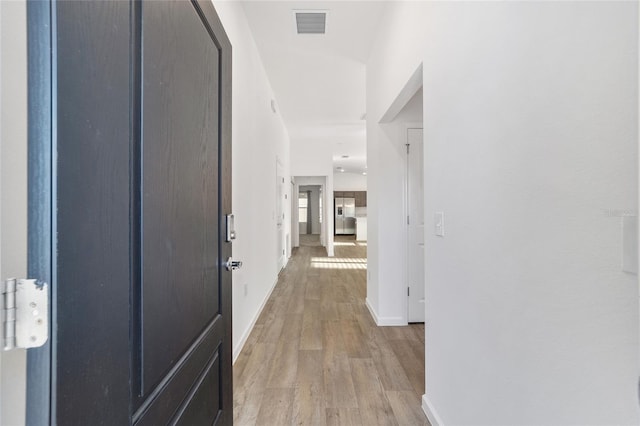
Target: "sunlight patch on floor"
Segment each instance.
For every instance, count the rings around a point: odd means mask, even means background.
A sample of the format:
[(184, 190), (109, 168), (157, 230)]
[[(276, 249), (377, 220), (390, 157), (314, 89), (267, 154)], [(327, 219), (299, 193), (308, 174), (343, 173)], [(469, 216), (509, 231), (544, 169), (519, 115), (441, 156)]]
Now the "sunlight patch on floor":
[(312, 268), (327, 269), (367, 269), (367, 258), (338, 258), (316, 257), (311, 257), (311, 264)]
[(350, 247), (361, 246), (367, 246), (367, 242), (365, 241), (361, 241), (343, 242), (339, 242), (341, 241), (335, 242), (334, 240), (334, 246), (346, 246)]

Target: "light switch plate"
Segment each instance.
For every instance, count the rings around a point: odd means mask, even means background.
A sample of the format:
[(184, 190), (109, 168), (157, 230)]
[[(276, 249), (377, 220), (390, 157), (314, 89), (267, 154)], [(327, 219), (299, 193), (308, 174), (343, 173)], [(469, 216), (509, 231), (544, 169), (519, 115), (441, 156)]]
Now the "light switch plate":
[(622, 270), (625, 272), (636, 274), (638, 273), (638, 220), (637, 216), (623, 216), (622, 219), (623, 244), (622, 255)]
[(444, 236), (444, 212), (437, 212), (434, 214), (434, 218), (435, 234), (437, 236)]

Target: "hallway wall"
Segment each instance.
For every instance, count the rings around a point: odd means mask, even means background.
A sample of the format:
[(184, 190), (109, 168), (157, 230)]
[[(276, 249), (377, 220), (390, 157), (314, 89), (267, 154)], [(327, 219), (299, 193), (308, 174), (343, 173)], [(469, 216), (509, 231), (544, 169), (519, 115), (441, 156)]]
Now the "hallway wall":
[(352, 173), (346, 172), (340, 173), (334, 173), (334, 191), (367, 191), (367, 176), (357, 173)]
[[(369, 260), (368, 301), (383, 315), (401, 314), (403, 285), (394, 280), (402, 216), (389, 200), (398, 195), (400, 180), (391, 172), (401, 161), (396, 144), (377, 123), (414, 71), (423, 63), (425, 157), (426, 277), (426, 396), (423, 403), (435, 424), (637, 424), (640, 419), (638, 404), (638, 277), (621, 271), (622, 215), (637, 214), (638, 103), (638, 4), (631, 2), (392, 2), (385, 13), (367, 68), (368, 199), (369, 207)], [(445, 213), (445, 237), (435, 237), (431, 219), (438, 210)]]
[[(277, 281), (276, 198), (276, 158), (282, 164), (286, 182), (290, 182), (289, 161), (289, 137), (279, 112), (274, 113), (271, 108), (271, 101), (274, 96), (241, 5), (233, 2), (213, 1), (233, 48), (233, 126), (232, 130), (233, 144), (233, 196), (232, 200), (237, 237), (233, 244), (233, 258), (244, 262), (242, 269), (235, 271), (233, 278), (233, 338), (234, 360), (239, 353), (263, 305)], [(285, 207), (285, 234), (291, 235), (290, 211)], [(290, 186), (286, 184), (287, 200), (291, 199)]]

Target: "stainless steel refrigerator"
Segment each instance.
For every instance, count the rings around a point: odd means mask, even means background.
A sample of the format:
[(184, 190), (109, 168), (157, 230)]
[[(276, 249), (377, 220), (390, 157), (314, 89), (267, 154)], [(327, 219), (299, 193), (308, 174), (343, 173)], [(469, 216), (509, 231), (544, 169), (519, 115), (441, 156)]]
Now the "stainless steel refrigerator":
[(341, 198), (334, 198), (335, 204), (335, 235), (354, 234), (356, 231), (355, 226), (356, 222), (355, 215), (355, 198)]

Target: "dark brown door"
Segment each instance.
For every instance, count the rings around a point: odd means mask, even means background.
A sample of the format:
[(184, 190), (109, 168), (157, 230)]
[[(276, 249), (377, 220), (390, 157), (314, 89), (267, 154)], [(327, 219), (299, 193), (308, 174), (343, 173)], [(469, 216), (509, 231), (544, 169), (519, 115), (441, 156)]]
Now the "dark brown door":
[[(231, 343), (231, 274), (223, 265), (231, 253), (231, 243), (225, 241), (225, 215), (231, 212), (231, 47), (210, 1), (57, 1), (49, 6), (49, 27), (51, 57), (43, 59), (40, 68), (50, 67), (50, 91), (40, 93), (41, 101), (51, 98), (51, 235), (52, 333), (49, 345), (30, 357), (30, 393), (42, 403), (43, 395), (31, 372), (48, 370), (44, 365), (49, 357), (49, 422), (63, 425), (114, 424), (232, 424)], [(30, 33), (37, 33), (33, 26), (43, 19), (42, 5), (30, 7)], [(30, 424), (46, 419), (45, 409), (31, 404)], [(34, 68), (34, 37), (30, 42), (30, 77), (38, 74)]]

